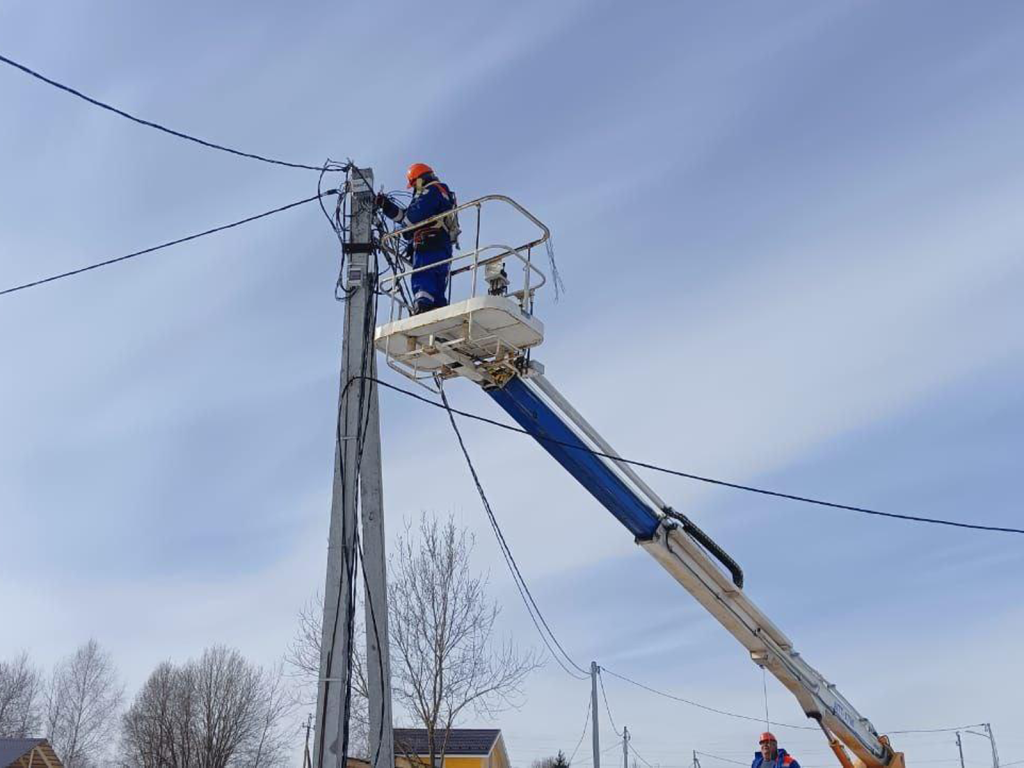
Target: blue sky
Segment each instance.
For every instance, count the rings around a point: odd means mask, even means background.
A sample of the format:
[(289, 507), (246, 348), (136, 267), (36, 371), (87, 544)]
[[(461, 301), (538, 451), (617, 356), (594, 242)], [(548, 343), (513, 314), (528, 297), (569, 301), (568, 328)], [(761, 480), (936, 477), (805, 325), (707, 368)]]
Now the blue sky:
[[(0, 52), (138, 114), (242, 149), (306, 163), (351, 156), (395, 189), (410, 161), (430, 161), (464, 200), (493, 191), (512, 195), (550, 225), (567, 293), (538, 305), (548, 336), (538, 354), (551, 378), (623, 454), (697, 473), (899, 511), (1019, 526), (1024, 389), (1024, 103), (1020, 5), (856, 2), (757, 4), (562, 2), (412, 4), (134, 3), (52, 6), (17, 1), (0, 4)], [(295, 613), (323, 581), (342, 312), (332, 295), (338, 256), (332, 233), (312, 206), (182, 247), (0, 300), (0, 507), (5, 555), (0, 570), (0, 609), (32, 621), (3, 622), (0, 657), (27, 647), (45, 665), (91, 635), (112, 649), (131, 688), (162, 658), (182, 659), (220, 641), (268, 663), (279, 657), (293, 632)], [(649, 478), (663, 496), (695, 518), (745, 566), (749, 593), (881, 731), (992, 721), (1004, 760), (1024, 758), (1019, 709), (1024, 554), (1016, 538), (920, 526), (797, 505), (656, 475)], [(130, 124), (3, 67), (0, 75), (0, 283), (5, 287), (236, 219), (312, 194), (316, 176), (209, 151)], [(527, 439), (468, 423), (464, 431), (507, 537), (551, 622), (572, 654), (715, 707), (761, 713), (761, 676), (736, 644), (634, 546), (628, 534)], [(444, 415), (387, 393), (381, 396), (388, 531), (424, 510), (452, 513), (477, 533), (477, 556), (504, 608), (502, 629), (526, 645), (537, 641), (501, 563)], [(609, 701), (642, 755), (665, 768), (687, 763), (693, 749), (744, 760), (760, 728), (662, 700), (608, 678)], [(501, 718), (516, 765), (577, 742), (588, 692), (551, 664), (530, 681), (528, 706)], [(910, 761), (956, 759), (951, 737), (902, 735)], [(784, 744), (811, 766), (831, 763), (813, 732), (783, 731)], [(768, 681), (772, 717), (799, 724), (802, 715), (783, 688)], [(456, 405), (496, 417), (489, 400), (465, 382), (450, 388)], [(968, 763), (986, 763), (985, 742), (967, 736)]]

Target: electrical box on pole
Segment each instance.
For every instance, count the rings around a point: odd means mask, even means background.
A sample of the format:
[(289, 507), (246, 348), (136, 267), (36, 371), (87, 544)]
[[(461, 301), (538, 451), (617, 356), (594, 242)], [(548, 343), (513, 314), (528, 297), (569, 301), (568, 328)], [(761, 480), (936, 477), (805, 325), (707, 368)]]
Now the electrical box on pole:
[(367, 654), (371, 751), (376, 768), (390, 768), (394, 765), (391, 717), (390, 670), (388, 659), (386, 587), (384, 561), (379, 420), (375, 374), (375, 356), (372, 344), (376, 311), (376, 270), (372, 232), (374, 196), (372, 170), (350, 168), (345, 191), (349, 202), (348, 240), (343, 245), (346, 268), (344, 275), (345, 313), (333, 488), (325, 588), (314, 758), (316, 768), (344, 768), (350, 706), (351, 666), (357, 573), (358, 512), (361, 507), (365, 558)]

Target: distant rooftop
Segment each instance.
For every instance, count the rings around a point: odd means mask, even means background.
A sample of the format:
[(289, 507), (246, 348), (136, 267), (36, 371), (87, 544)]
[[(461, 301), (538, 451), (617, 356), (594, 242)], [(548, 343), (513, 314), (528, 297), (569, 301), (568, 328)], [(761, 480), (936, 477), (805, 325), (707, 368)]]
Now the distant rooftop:
[[(30, 765), (34, 768), (63, 768), (63, 764), (53, 751), (47, 740), (43, 738), (0, 738), (0, 768), (25, 768)], [(21, 760), (26, 757), (31, 755), (31, 762)]]
[[(485, 756), (490, 753), (501, 732), (500, 729), (451, 729), (444, 751), (446, 755), (462, 755)], [(395, 754), (400, 757), (403, 753), (422, 756), (429, 753), (426, 729), (416, 729), (394, 728)], [(435, 743), (439, 752), (445, 742), (446, 731), (442, 729), (435, 732)]]

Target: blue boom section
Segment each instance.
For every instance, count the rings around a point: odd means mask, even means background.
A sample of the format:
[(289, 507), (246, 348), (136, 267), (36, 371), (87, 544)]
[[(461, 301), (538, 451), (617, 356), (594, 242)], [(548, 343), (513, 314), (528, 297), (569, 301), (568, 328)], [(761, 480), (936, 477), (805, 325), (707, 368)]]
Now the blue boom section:
[(648, 539), (652, 537), (659, 523), (658, 517), (610, 467), (603, 458), (594, 455), (591, 450), (552, 408), (547, 405), (524, 381), (517, 377), (508, 382), (504, 388), (488, 389), (488, 393), (497, 403), (571, 474), (638, 539)]

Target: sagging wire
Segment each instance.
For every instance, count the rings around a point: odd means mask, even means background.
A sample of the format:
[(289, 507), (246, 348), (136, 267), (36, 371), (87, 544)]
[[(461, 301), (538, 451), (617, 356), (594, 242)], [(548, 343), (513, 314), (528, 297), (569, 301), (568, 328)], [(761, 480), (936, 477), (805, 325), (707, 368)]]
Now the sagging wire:
[(607, 696), (603, 682), (603, 678), (601, 675), (601, 669), (599, 665), (598, 670), (598, 679), (606, 711), (614, 733), (621, 738), (624, 738), (624, 733), (619, 731), (612, 716)]
[[(716, 708), (657, 689), (609, 669), (602, 667), (602, 670), (625, 682), (659, 696), (716, 714), (752, 722), (761, 722), (761, 718), (728, 711)], [(782, 723), (776, 723), (776, 727), (784, 727), (799, 730), (817, 731), (819, 727)]]
[(592, 699), (588, 694), (587, 701), (587, 705), (584, 726), (579, 739), (568, 761), (570, 767), (586, 735), (590, 722)]
[(137, 124), (145, 126), (175, 137), (212, 149), (265, 163), (292, 168), (317, 171), (321, 169), (316, 166), (286, 161), (240, 150), (203, 139), (198, 137), (137, 116), (105, 102), (101, 101), (65, 84), (50, 78), (6, 56), (0, 55), (0, 61), (27, 74), (35, 79), (74, 96), (92, 105), (129, 120)]
[[(533, 435), (527, 430), (521, 427), (504, 423), (481, 415), (457, 409), (451, 409), (457, 414), (507, 431), (532, 437), (542, 443), (549, 443), (629, 465), (705, 483), (767, 496), (795, 501), (813, 505), (914, 522), (939, 525), (958, 528), (1024, 535), (1024, 528), (987, 525), (883, 511), (832, 502), (820, 499), (775, 491), (681, 471), (647, 462), (630, 459), (541, 435)], [(445, 408), (444, 404), (384, 381), (377, 381), (380, 385), (436, 408)]]
[(654, 766), (641, 755), (639, 753), (632, 744), (632, 739), (627, 744), (628, 748), (634, 755), (637, 758), (642, 762), (649, 768), (654, 768)]
[(762, 675), (765, 718), (765, 730), (769, 731), (771, 730), (769, 714), (768, 700), (766, 676), (766, 670), (764, 666), (761, 667)]
[(0, 296), (22, 291), (119, 263), (230, 229), (292, 209), (329, 195), (340, 194), (339, 190), (330, 189), (320, 192), (316, 195), (223, 225), (179, 238), (127, 254), (54, 275), (4, 289), (0, 289)]
[(589, 673), (577, 664), (564, 649), (546, 621), (528, 587), (505, 539), (490, 504), (457, 424), (443, 387), (443, 380), (435, 378), (440, 395), (477, 490), (507, 566), (534, 625), (551, 655), (566, 673), (577, 680), (589, 679)]

